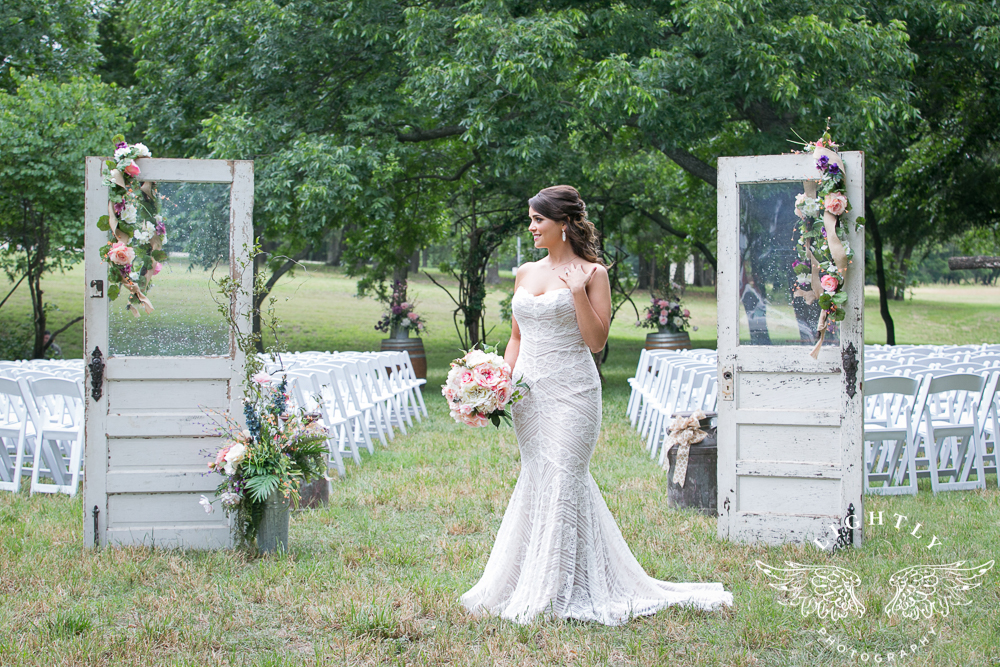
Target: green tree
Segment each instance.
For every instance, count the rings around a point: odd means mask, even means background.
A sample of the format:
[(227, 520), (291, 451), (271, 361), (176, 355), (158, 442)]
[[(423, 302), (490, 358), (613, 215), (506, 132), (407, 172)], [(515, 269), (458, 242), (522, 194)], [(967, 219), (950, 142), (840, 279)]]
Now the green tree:
[(96, 77), (76, 78), (62, 84), (13, 74), (18, 85), (15, 94), (0, 92), (0, 235), (6, 275), (18, 286), (23, 280), (29, 288), (33, 313), (34, 358), (44, 357), (48, 346), (63, 329), (55, 332), (47, 343), (44, 339), (48, 306), (40, 282), (46, 272), (64, 269), (80, 259), (83, 244), (84, 176), (85, 156), (107, 154), (111, 137), (125, 125), (124, 115), (115, 99), (116, 90), (104, 84)]

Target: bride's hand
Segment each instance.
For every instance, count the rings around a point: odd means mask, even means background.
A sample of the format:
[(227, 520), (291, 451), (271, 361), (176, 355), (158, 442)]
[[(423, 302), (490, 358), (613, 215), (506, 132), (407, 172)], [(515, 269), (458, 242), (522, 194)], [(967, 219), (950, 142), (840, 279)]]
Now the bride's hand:
[(590, 271), (586, 271), (583, 266), (572, 263), (566, 270), (565, 274), (558, 276), (572, 292), (577, 292), (580, 290), (585, 290), (590, 281), (597, 269), (597, 265), (593, 266)]

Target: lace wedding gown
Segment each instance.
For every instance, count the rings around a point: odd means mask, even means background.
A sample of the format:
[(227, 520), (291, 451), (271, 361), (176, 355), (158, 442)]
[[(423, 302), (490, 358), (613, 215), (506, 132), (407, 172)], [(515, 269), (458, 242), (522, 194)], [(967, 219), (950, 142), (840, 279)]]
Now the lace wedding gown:
[(670, 583), (649, 578), (628, 548), (588, 468), (599, 435), (602, 415), (601, 388), (598, 373), (578, 327), (572, 294), (566, 287), (537, 296), (520, 287), (511, 302), (522, 335), (515, 371), (531, 386), (527, 396), (513, 407), (512, 416), (521, 456), (521, 471), (483, 575), (479, 582), (460, 599), (472, 613), (491, 613), (525, 624), (539, 615), (597, 621), (611, 626), (626, 622), (630, 617), (650, 614), (677, 603), (709, 610), (732, 604), (732, 595), (719, 583)]

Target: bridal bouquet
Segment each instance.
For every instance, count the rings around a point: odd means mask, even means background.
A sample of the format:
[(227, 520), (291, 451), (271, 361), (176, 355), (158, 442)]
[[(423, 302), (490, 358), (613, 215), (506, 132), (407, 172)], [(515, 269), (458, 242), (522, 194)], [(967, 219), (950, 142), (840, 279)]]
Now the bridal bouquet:
[(528, 389), (522, 380), (514, 381), (510, 367), (497, 352), (496, 346), (483, 345), (481, 349), (471, 349), (463, 357), (453, 360), (446, 384), (442, 386), (442, 393), (448, 401), (451, 415), (456, 421), (475, 427), (481, 427), (490, 422), (498, 428), (502, 418), (510, 424), (510, 417), (507, 408), (522, 398)]

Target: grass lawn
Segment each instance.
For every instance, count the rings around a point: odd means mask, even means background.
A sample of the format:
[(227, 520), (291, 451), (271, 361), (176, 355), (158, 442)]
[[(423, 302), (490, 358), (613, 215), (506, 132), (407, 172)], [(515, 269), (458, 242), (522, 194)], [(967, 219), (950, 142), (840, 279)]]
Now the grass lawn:
[[(250, 561), (237, 554), (128, 549), (93, 552), (82, 549), (83, 502), (78, 498), (0, 494), (0, 665), (343, 665), (561, 665), (768, 665), (869, 664), (891, 651), (898, 665), (994, 665), (1000, 662), (1000, 567), (989, 572), (967, 606), (954, 606), (948, 616), (914, 620), (884, 615), (891, 596), (890, 575), (906, 566), (964, 561), (976, 566), (1000, 555), (1000, 492), (992, 475), (987, 490), (892, 498), (866, 497), (864, 511), (882, 515), (884, 523), (865, 527), (865, 546), (830, 555), (809, 544), (769, 548), (717, 541), (713, 519), (666, 507), (666, 474), (650, 462), (624, 416), (628, 385), (644, 335), (624, 316), (614, 326), (604, 392), (604, 429), (590, 468), (631, 549), (650, 575), (674, 581), (721, 581), (735, 596), (735, 607), (712, 614), (674, 607), (616, 628), (573, 622), (551, 622), (525, 626), (468, 616), (457, 600), (480, 577), (519, 470), (517, 446), (511, 429), (469, 429), (453, 422), (437, 393), (448, 360), (457, 352), (447, 300), (425, 279), (416, 279), (412, 291), (432, 325), (425, 339), (430, 371), (426, 395), (430, 418), (334, 483), (330, 506), (293, 515), (289, 554)], [(381, 335), (371, 328), (380, 310), (374, 302), (352, 298), (353, 282), (319, 267), (282, 284), (277, 291), (291, 349), (375, 348)], [(1000, 314), (996, 289), (961, 288), (894, 304), (900, 342), (998, 342), (998, 327), (979, 324)], [(868, 610), (862, 618), (822, 620), (781, 604), (754, 563), (758, 559), (779, 567), (786, 561), (844, 566), (862, 577), (860, 599)], [(75, 271), (46, 282), (47, 296), (66, 310), (54, 313), (51, 328), (80, 308), (83, 272)], [(687, 303), (700, 327), (695, 343), (714, 346), (715, 301), (709, 292), (689, 292)], [(79, 355), (78, 331), (62, 342), (67, 354)], [(508, 330), (496, 321), (490, 341), (504, 341)], [(877, 301), (868, 312), (869, 333), (876, 334)], [(20, 301), (3, 307), (8, 319), (27, 304)]]

